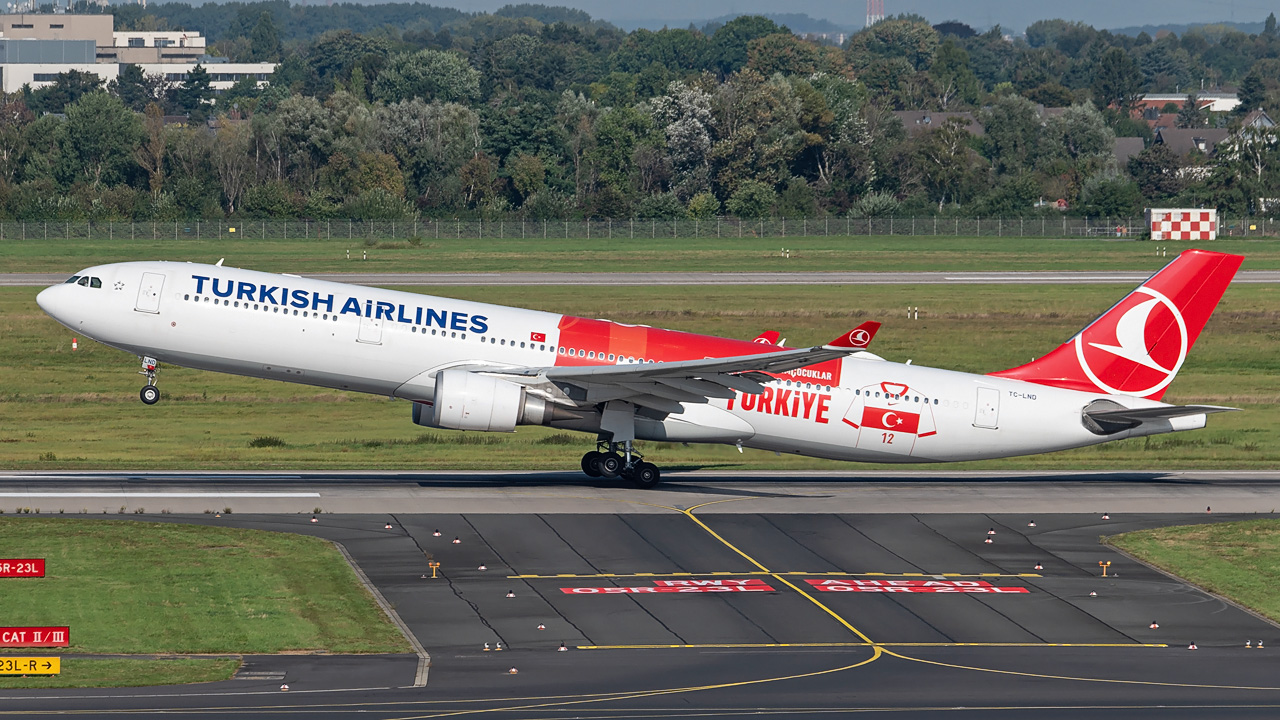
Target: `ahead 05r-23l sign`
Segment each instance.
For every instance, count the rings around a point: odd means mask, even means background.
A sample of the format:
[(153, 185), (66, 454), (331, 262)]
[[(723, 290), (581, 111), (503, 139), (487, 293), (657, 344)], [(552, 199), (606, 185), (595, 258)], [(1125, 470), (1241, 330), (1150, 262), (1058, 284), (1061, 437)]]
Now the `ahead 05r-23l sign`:
[(45, 559), (0, 559), (0, 578), (39, 578), (45, 576)]

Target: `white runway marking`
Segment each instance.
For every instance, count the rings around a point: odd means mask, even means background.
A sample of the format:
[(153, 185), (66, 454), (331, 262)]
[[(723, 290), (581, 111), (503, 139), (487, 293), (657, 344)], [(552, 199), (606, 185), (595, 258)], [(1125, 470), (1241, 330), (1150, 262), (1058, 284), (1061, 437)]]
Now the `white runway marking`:
[(321, 494), (313, 492), (276, 493), (270, 492), (206, 492), (202, 493), (180, 492), (155, 492), (137, 491), (130, 492), (0, 492), (0, 498), (135, 498), (144, 497), (167, 498), (318, 498)]

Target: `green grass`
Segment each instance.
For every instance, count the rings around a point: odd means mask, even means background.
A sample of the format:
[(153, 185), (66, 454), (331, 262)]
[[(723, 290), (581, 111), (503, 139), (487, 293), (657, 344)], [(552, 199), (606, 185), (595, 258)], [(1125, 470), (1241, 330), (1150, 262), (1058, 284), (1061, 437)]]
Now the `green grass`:
[[(28, 241), (0, 240), (0, 272), (73, 272), (91, 265), (139, 259), (188, 261), (212, 263), (223, 257), (228, 265), (272, 272), (480, 272), (543, 271), (576, 272), (622, 271), (675, 272), (692, 270), (734, 272), (810, 271), (1022, 271), (1089, 270), (1155, 271), (1170, 259), (1156, 256), (1154, 243), (1059, 239), (915, 237), (831, 237), (692, 239), (687, 238), (502, 240), (474, 238), (427, 240), (417, 247), (406, 242), (375, 243), (369, 248), (363, 240), (116, 240), (111, 242), (67, 239)], [(1245, 269), (1280, 269), (1280, 241), (1232, 239), (1199, 244), (1221, 251), (1245, 254)], [(1195, 244), (1159, 243), (1173, 253)], [(367, 250), (369, 260), (345, 260), (348, 249), (355, 259)], [(791, 250), (789, 259), (782, 256), (782, 246)]]
[[(0, 676), (0, 689), (33, 688), (134, 687), (197, 683), (228, 680), (241, 665), (237, 659), (215, 658), (130, 659), (93, 659), (64, 657), (61, 661), (61, 675), (36, 677)], [(41, 656), (50, 655), (49, 651), (31, 652), (30, 655)]]
[(70, 626), (72, 646), (57, 653), (182, 654), (313, 652), (350, 653), (410, 651), (402, 636), (379, 609), (343, 558), (329, 542), (307, 536), (223, 527), (59, 517), (0, 516), (0, 546), (9, 557), (39, 557), (47, 559), (46, 578), (5, 580), (4, 623), (17, 626)]
[(1275, 592), (1280, 583), (1280, 519), (1258, 519), (1246, 521), (1162, 528), (1132, 532), (1107, 538), (1108, 542), (1148, 562), (1212, 592), (1225, 596), (1273, 620), (1280, 621), (1280, 595)]
[[(31, 469), (332, 469), (574, 469), (591, 436), (523, 426), (514, 434), (491, 435), (427, 430), (411, 424), (408, 402), (165, 366), (159, 378), (165, 397), (157, 406), (145, 407), (136, 398), (141, 382), (131, 356), (82, 339), (79, 351), (70, 351), (71, 333), (45, 316), (33, 303), (37, 288), (6, 288), (0, 296), (0, 467)], [(1128, 291), (1120, 286), (937, 286), (451, 287), (439, 294), (749, 339), (767, 328), (781, 331), (791, 347), (824, 342), (869, 318), (886, 322), (872, 349), (889, 359), (981, 373), (1020, 364), (1057, 346)], [(974, 469), (1275, 468), (1280, 454), (1280, 287), (1238, 284), (1229, 290), (1165, 399), (1237, 406), (1246, 412), (1213, 416), (1207, 430), (1117, 443), (1041, 456), (949, 466)], [(866, 466), (752, 452), (740, 455), (732, 447), (658, 444), (647, 447), (654, 461), (672, 467), (866, 470)], [(905, 320), (906, 305), (920, 306), (921, 320)]]

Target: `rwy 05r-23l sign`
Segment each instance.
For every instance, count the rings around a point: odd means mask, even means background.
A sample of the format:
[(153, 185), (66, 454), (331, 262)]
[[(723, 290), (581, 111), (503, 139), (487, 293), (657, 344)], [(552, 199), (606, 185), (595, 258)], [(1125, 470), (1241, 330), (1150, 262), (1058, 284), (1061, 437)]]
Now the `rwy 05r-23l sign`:
[(954, 593), (977, 594), (1025, 594), (1030, 592), (1026, 587), (1004, 587), (994, 586), (985, 581), (968, 581), (960, 580), (944, 581), (902, 580), (832, 580), (810, 579), (805, 581), (821, 592), (899, 593)]
[(36, 578), (45, 576), (45, 559), (0, 559), (0, 578)]
[(773, 587), (759, 579), (718, 579), (714, 580), (657, 580), (654, 587), (591, 587), (561, 588), (563, 593), (586, 595), (611, 594), (691, 593), (761, 592), (775, 592)]
[(60, 658), (54, 657), (0, 657), (0, 675), (51, 675), (60, 674)]

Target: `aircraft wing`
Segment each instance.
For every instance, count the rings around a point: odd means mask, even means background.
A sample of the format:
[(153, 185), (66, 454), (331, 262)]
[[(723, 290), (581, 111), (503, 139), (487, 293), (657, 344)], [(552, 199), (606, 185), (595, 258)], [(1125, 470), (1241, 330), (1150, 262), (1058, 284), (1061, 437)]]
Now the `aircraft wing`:
[(1091, 421), (1105, 434), (1137, 427), (1145, 423), (1157, 420), (1172, 420), (1177, 418), (1223, 412), (1237, 411), (1237, 408), (1208, 405), (1170, 405), (1146, 408), (1124, 409), (1111, 409), (1115, 404), (1109, 401), (1103, 401), (1107, 404), (1095, 410), (1086, 409), (1084, 413), (1085, 418)]
[(779, 373), (843, 357), (857, 352), (856, 348), (816, 346), (741, 356), (682, 361), (600, 366), (570, 366), (493, 370), (514, 379), (525, 379), (523, 383), (530, 386), (551, 385), (559, 390), (558, 395), (576, 405), (593, 405), (598, 403), (619, 400), (667, 413), (683, 412), (682, 402), (705, 403), (711, 398), (733, 398), (735, 391), (751, 394), (763, 393), (762, 383), (771, 380), (765, 373)]

